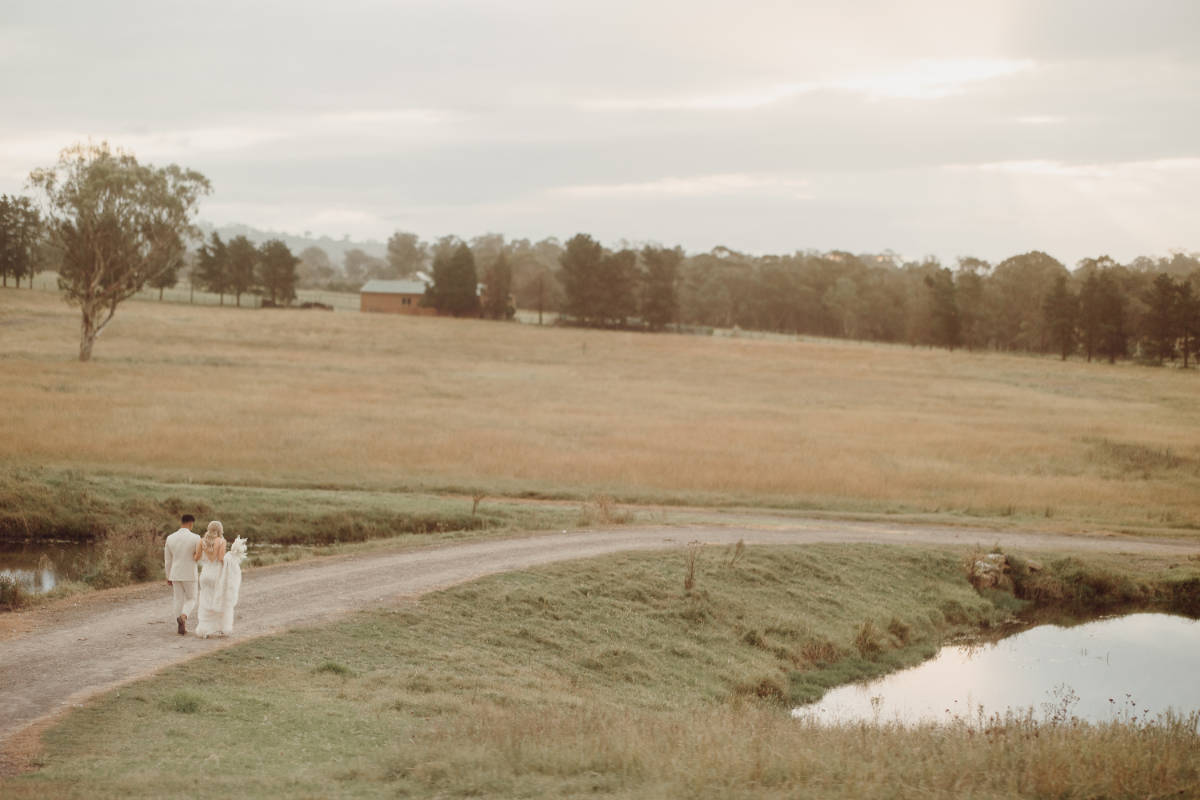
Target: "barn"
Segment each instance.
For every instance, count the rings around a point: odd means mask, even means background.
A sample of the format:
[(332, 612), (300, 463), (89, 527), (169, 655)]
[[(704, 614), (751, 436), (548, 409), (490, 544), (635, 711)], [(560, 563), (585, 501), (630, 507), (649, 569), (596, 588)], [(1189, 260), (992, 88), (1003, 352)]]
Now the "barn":
[(427, 283), (421, 280), (388, 280), (374, 279), (367, 282), (360, 290), (360, 311), (395, 313), (418, 315), (436, 315), (436, 310), (422, 306), (421, 301), (425, 294)]

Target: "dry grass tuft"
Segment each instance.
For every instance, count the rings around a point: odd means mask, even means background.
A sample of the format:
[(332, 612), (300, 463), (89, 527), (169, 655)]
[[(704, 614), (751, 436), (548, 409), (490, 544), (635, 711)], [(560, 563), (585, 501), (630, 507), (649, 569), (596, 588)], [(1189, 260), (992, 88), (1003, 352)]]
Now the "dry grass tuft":
[(106, 588), (139, 582), (145, 582), (162, 575), (163, 564), (163, 540), (156, 530), (130, 526), (120, 526), (106, 531), (97, 543), (96, 556), (89, 571), (83, 576), (84, 582), (96, 588)]

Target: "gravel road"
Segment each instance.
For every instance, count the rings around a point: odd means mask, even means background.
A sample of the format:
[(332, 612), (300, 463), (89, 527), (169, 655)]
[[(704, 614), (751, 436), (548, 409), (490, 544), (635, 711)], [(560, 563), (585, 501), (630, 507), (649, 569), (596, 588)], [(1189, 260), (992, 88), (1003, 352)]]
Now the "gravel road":
[(489, 574), (622, 551), (682, 547), (694, 540), (712, 544), (799, 544), (825, 542), (860, 542), (984, 546), (999, 544), (1007, 549), (1188, 555), (1200, 551), (1195, 542), (1008, 532), (962, 528), (780, 519), (725, 526), (640, 526), (543, 534), (401, 551), (325, 558), (245, 571), (234, 636), (209, 640), (177, 635), (171, 613), (171, 591), (164, 582), (101, 592), (6, 616), (0, 627), (0, 757), (19, 732), (62, 711), (82, 704), (87, 698), (176, 663), (221, 649), (237, 642), (298, 626), (321, 622), (360, 608), (376, 607)]

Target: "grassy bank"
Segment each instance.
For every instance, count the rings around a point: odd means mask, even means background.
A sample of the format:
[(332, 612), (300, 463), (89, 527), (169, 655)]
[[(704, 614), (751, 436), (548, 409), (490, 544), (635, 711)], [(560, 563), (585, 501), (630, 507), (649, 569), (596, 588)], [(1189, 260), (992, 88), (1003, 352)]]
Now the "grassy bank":
[(626, 520), (626, 512), (616, 509), (603, 496), (572, 503), (540, 503), (482, 496), (457, 496), (369, 491), (276, 488), (169, 483), (111, 475), (86, 475), (74, 470), (19, 468), (0, 472), (0, 541), (68, 540), (93, 543), (92, 556), (73, 563), (69, 572), (60, 573), (58, 586), (48, 595), (29, 594), (16, 580), (0, 576), (0, 612), (93, 588), (105, 588), (161, 578), (163, 537), (177, 527), (182, 513), (193, 513), (201, 531), (210, 519), (222, 519), (228, 537), (243, 536), (252, 542), (251, 566), (346, 550), (348, 546), (375, 540), (401, 541), (415, 545), (456, 540), (469, 536), (501, 535), (510, 531), (536, 531)]
[(626, 501), (834, 510), (839, 512), (925, 514), (1033, 525), (1188, 534), (1200, 529), (1200, 445), (1196, 371), (1068, 362), (1023, 356), (936, 351), (844, 342), (649, 335), (385, 315), (208, 308), (131, 301), (122, 306), (88, 365), (75, 362), (78, 315), (50, 292), (0, 290), (0, 385), (10, 426), (0, 444), (0, 468), (50, 468), (173, 484), (336, 489), (578, 498), (604, 493)]
[[(865, 545), (699, 550), (689, 584), (688, 553), (628, 554), (491, 577), (426, 597), (413, 606), (361, 614), (343, 623), (248, 642), (107, 694), (49, 730), (39, 771), (5, 783), (5, 797), (235, 796), (358, 797), (1046, 797), (1139, 797), (1167, 795), (1195, 786), (1200, 774), (1200, 749), (1194, 719), (1163, 726), (1056, 724), (1020, 717), (986, 728), (967, 725), (919, 729), (823, 728), (788, 718), (786, 708), (829, 685), (920, 660), (948, 636), (1000, 624), (1020, 602), (1005, 594), (980, 595), (965, 582), (962, 553)], [(1049, 559), (1038, 580), (1044, 597), (1064, 602), (1168, 604), (1190, 580), (1200, 584), (1200, 563), (1116, 558), (1103, 560)], [(1100, 586), (1119, 588), (1112, 596), (1091, 591)]]
[(325, 545), (420, 533), (501, 529), (538, 530), (577, 524), (592, 499), (573, 504), (525, 503), (496, 497), (437, 495), (423, 493), (176, 483), (67, 470), (21, 468), (0, 471), (0, 539), (21, 540), (35, 539), (100, 540), (109, 532), (133, 529), (162, 535), (176, 529), (181, 513), (193, 513), (203, 526), (210, 519), (225, 520), (229, 532), (258, 542), (285, 545)]

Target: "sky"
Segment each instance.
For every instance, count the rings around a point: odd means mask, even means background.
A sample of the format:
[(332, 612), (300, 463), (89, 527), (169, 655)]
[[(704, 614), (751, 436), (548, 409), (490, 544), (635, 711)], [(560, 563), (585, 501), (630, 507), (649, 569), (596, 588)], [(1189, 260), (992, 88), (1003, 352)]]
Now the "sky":
[(588, 233), (606, 244), (653, 242), (697, 252), (720, 246), (752, 253), (788, 253), (799, 250), (894, 251), (907, 258), (975, 256), (991, 260), (1042, 249), (1072, 267), (1080, 258), (1108, 254), (1119, 260), (1200, 248), (1200, 4), (1192, 0), (1036, 0), (772, 2), (753, 0), (358, 0), (75, 2), (4, 0), (0, 4), (0, 193), (26, 193), (29, 170), (54, 164), (61, 149), (78, 141), (106, 141), (154, 165), (174, 163), (204, 172), (214, 186), (199, 208), (200, 220), (303, 234), (384, 240), (394, 231), (469, 237), (490, 232), (531, 239)]

